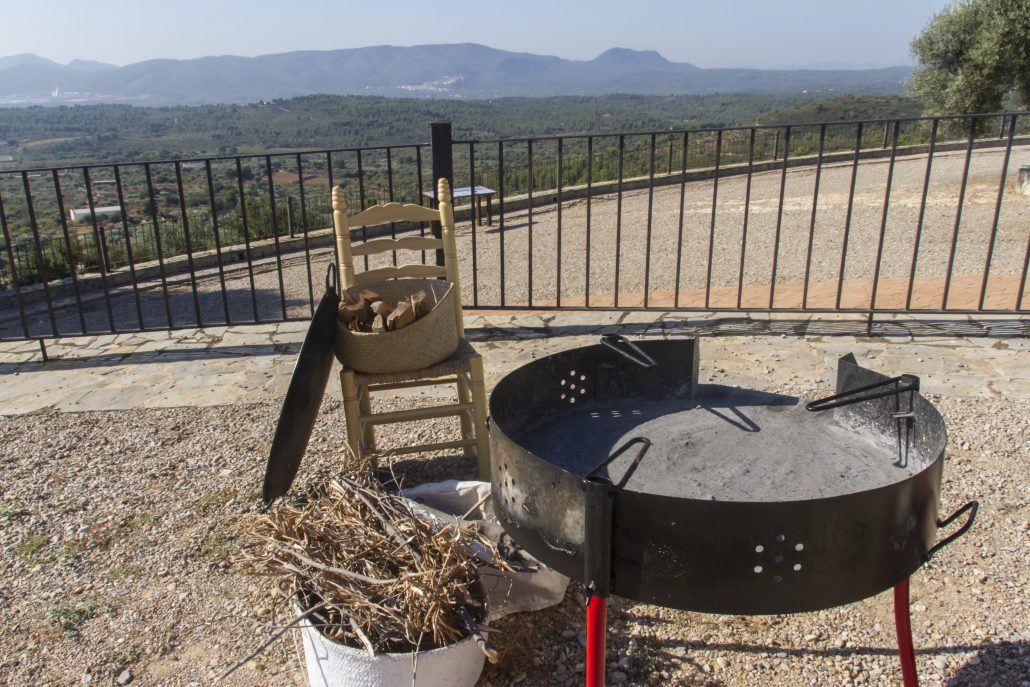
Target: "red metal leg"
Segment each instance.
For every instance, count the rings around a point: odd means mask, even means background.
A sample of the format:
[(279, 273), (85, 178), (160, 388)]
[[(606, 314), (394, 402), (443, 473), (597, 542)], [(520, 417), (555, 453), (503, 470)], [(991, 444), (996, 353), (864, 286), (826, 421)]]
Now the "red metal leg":
[(909, 597), (909, 580), (905, 579), (894, 587), (894, 609), (898, 647), (902, 670), (904, 687), (918, 687), (918, 679), (916, 671), (914, 646), (912, 638), (909, 609), (910, 602)]
[(606, 597), (590, 596), (587, 607), (586, 652), (585, 668), (586, 672), (586, 687), (604, 687), (605, 683), (606, 653), (606, 616), (608, 599)]

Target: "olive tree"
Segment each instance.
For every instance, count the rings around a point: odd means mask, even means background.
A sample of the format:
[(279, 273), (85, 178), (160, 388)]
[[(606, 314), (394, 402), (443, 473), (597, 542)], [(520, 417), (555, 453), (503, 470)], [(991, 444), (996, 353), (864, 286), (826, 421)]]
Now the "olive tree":
[(919, 62), (913, 76), (912, 91), (931, 113), (966, 113), (1000, 111), (1010, 93), (1018, 104), (1030, 104), (1030, 0), (958, 0), (933, 18), (911, 44), (912, 52)]

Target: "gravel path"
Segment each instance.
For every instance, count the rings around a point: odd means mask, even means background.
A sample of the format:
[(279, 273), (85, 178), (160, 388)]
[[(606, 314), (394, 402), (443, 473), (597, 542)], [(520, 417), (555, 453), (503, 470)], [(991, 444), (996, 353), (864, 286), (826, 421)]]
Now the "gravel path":
[[(238, 523), (256, 508), (264, 464), (278, 412), (277, 402), (244, 406), (0, 417), (0, 460), (5, 474), (0, 490), (0, 683), (13, 686), (86, 684), (205, 685), (259, 643), (276, 621), (271, 597), (262, 585), (240, 577), (227, 562), (239, 548)], [(941, 510), (945, 514), (971, 498), (981, 499), (981, 515), (973, 531), (945, 550), (913, 577), (913, 623), (922, 685), (1030, 686), (1030, 489), (1026, 461), (1030, 446), (1030, 403), (1026, 399), (935, 397), (948, 423), (951, 435)], [(723, 686), (868, 685), (900, 684), (889, 593), (857, 604), (807, 615), (761, 617), (707, 616), (617, 600), (611, 604), (609, 642), (610, 684)], [(582, 685), (582, 589), (572, 585), (563, 605), (540, 613), (517, 615), (498, 623), (499, 665), (488, 667), (479, 685)], [(340, 404), (327, 398), (300, 475), (302, 483), (313, 484), (337, 469), (345, 435)], [(224, 682), (228, 685), (305, 685), (296, 657), (296, 638), (290, 635)], [(397, 470), (412, 483), (474, 473), (472, 464), (460, 458), (423, 458), (398, 461)], [(829, 389), (805, 387), (768, 389), (815, 397)], [(439, 427), (421, 432), (442, 436), (455, 428)]]

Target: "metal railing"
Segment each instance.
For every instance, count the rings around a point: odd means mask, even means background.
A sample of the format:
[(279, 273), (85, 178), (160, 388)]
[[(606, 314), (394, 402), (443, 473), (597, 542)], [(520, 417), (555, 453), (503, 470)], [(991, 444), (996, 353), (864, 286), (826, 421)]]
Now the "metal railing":
[[(308, 319), (313, 311), (323, 264), (334, 260), (329, 197), (332, 185), (343, 185), (352, 211), (383, 201), (424, 202), (435, 177), (448, 177), (454, 186), (491, 188), (489, 224), (476, 223), (471, 204), (457, 206), (464, 300), (471, 309), (631, 309), (818, 312), (892, 313), (1024, 315), (1030, 239), (1030, 199), (1015, 191), (1015, 168), (1030, 161), (1030, 117), (1021, 113), (1000, 114), (593, 135), (587, 134), (481, 141), (451, 139), (450, 125), (433, 125), (433, 143), (0, 172), (0, 339), (27, 339)], [(389, 232), (426, 231), (426, 227), (389, 227)]]

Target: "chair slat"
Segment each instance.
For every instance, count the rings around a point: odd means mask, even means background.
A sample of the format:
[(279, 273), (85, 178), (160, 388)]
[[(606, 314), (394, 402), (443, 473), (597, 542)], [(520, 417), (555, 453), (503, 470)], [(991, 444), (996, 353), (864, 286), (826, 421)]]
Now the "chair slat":
[(440, 220), (440, 211), (415, 204), (391, 202), (386, 204), (372, 206), (348, 219), (349, 227), (357, 227), (382, 224), (388, 222), (408, 221), (415, 222), (428, 222)]
[(413, 250), (417, 251), (428, 250), (435, 250), (443, 246), (443, 240), (427, 237), (408, 237), (399, 239), (386, 238), (370, 240), (360, 244), (352, 244), (351, 251), (354, 256), (362, 256), (398, 250)]
[(426, 278), (447, 277), (446, 268), (432, 265), (410, 264), (396, 267), (386, 267), (374, 269), (356, 274), (355, 279), (359, 284), (398, 278)]
[(424, 452), (448, 451), (463, 448), (472, 448), (476, 446), (476, 439), (469, 439), (467, 440), (460, 440), (402, 447), (382, 451), (383, 456), (392, 456)]
[(384, 424), (411, 421), (442, 418), (473, 410), (473, 404), (469, 402), (452, 404), (421, 407), (395, 411), (390, 411), (366, 415), (362, 415), (362, 423), (367, 424)]

